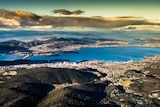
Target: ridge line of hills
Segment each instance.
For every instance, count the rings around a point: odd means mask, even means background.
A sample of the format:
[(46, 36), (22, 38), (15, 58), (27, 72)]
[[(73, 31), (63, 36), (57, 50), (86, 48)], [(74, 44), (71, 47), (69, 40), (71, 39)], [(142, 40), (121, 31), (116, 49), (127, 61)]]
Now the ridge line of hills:
[(0, 106), (3, 107), (84, 107), (88, 107), (90, 106), (95, 107), (99, 106), (100, 107), (133, 107), (131, 106), (138, 107), (160, 107), (160, 89), (159, 91), (160, 83), (160, 72), (159, 74), (160, 67), (160, 63), (158, 59), (149, 63), (143, 69), (139, 70), (134, 70), (136, 69), (125, 71), (125, 73), (117, 77), (113, 77), (109, 79), (100, 79), (107, 76), (107, 74), (104, 74), (94, 69), (79, 69), (79, 70), (63, 68), (54, 68), (44, 67), (29, 69), (16, 69), (17, 74), (15, 75), (0, 74)]

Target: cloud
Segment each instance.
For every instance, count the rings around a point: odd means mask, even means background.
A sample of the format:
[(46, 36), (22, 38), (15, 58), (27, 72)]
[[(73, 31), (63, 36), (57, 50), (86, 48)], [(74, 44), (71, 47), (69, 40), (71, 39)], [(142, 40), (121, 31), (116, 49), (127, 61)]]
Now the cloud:
[(0, 16), (0, 26), (15, 27), (13, 26), (17, 27), (20, 26), (20, 22), (16, 21), (18, 20), (13, 19), (9, 19), (1, 18)]
[(84, 11), (80, 10), (76, 10), (72, 12), (73, 14), (78, 15), (84, 13)]
[(29, 26), (26, 28), (35, 29), (50, 29), (54, 27), (51, 25), (44, 25), (42, 26)]
[(37, 21), (42, 17), (40, 16), (39, 16), (31, 12), (20, 10), (11, 11), (9, 10), (1, 9), (0, 12), (0, 17), (7, 19), (13, 19), (18, 21), (21, 22), (25, 23), (27, 21), (33, 22)]
[(143, 17), (131, 16), (118, 16), (114, 18), (125, 19), (142, 19)]
[(81, 10), (70, 11), (65, 9), (57, 9), (52, 11), (52, 12), (56, 14), (57, 13), (64, 15), (79, 15), (85, 12)]
[(37, 15), (34, 13), (22, 10), (18, 10), (12, 11), (4, 9), (0, 9), (0, 27), (11, 27), (11, 28), (15, 27), (16, 29), (16, 27), (25, 26), (33, 26), (38, 24), (40, 19), (43, 17), (38, 15)]
[(99, 18), (95, 17), (53, 17), (55, 18), (51, 17), (45, 17), (41, 23), (42, 25), (42, 23), (47, 25), (52, 23), (54, 27), (86, 27), (103, 28), (109, 28), (122, 27), (130, 25), (160, 25), (160, 23), (151, 22), (143, 18), (133, 18), (135, 19), (130, 18), (126, 18), (127, 16), (123, 18), (122, 17), (120, 18), (115, 17), (111, 18), (97, 17)]
[[(86, 17), (70, 17), (52, 16), (41, 16), (37, 15), (34, 13), (21, 10), (11, 11), (2, 9), (1, 11), (0, 9), (0, 26), (1, 28), (6, 27), (21, 27), (26, 28), (24, 27), (38, 28), (57, 28), (55, 27), (63, 28), (67, 27), (76, 28), (116, 28), (135, 25), (156, 25), (160, 26), (160, 22), (158, 21), (153, 21), (145, 19), (145, 18), (133, 16), (121, 16), (109, 18), (101, 17), (102, 16)], [(59, 13), (69, 15), (73, 14), (76, 15), (83, 13), (84, 12), (80, 10), (70, 11), (64, 9), (60, 9), (58, 10), (54, 10), (55, 13)]]

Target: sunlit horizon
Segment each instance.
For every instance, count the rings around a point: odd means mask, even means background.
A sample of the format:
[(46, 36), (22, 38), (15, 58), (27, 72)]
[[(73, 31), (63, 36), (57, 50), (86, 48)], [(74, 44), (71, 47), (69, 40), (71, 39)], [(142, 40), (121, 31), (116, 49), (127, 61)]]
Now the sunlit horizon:
[[(158, 0), (151, 0), (153, 1), (148, 0), (134, 1), (122, 0), (118, 1), (112, 0), (99, 0), (101, 1), (93, 0), (84, 0), (79, 1), (71, 0), (59, 0), (61, 1), (53, 0), (44, 0), (46, 1), (40, 0), (29, 1), (27, 0), (14, 0), (14, 1), (7, 2), (9, 1), (0, 1), (0, 5), (1, 9), (5, 9), (13, 11), (14, 10), (22, 10), (29, 11), (35, 13), (39, 15), (61, 16), (65, 16), (63, 15), (57, 14), (53, 14), (51, 11), (55, 9), (65, 9), (73, 11), (79, 9), (83, 11), (84, 11), (84, 13), (80, 15), (76, 15), (79, 16), (87, 17), (98, 16), (107, 17), (126, 16), (135, 16), (147, 18), (147, 19), (158, 20), (160, 19), (160, 14), (158, 14), (160, 9), (160, 5), (159, 7), (160, 1)], [(69, 16), (73, 16), (75, 15), (71, 15)]]

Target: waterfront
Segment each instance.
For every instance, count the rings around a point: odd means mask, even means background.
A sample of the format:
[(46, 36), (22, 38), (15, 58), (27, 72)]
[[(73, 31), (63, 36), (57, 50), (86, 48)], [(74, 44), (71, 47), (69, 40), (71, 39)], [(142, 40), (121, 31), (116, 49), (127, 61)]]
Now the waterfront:
[[(2, 61), (11, 61), (21, 59), (25, 56), (29, 54), (33, 55), (34, 56), (30, 56), (26, 59), (33, 60), (68, 60), (77, 62), (85, 60), (98, 60), (107, 61), (120, 62), (124, 62), (132, 60), (136, 61), (144, 59), (145, 56), (151, 56), (160, 55), (160, 51), (159, 46), (154, 43), (159, 43), (158, 41), (146, 42), (141, 40), (145, 39), (154, 38), (158, 38), (160, 33), (159, 31), (123, 31), (119, 30), (115, 31), (111, 30), (101, 31), (103, 30), (91, 31), (62, 31), (50, 30), (46, 31), (40, 30), (35, 31), (29, 30), (12, 30), (8, 31), (3, 30), (5, 31), (0, 31), (0, 44), (1, 42), (0, 59)], [(147, 44), (150, 43), (152, 44)]]
[[(137, 46), (122, 46), (118, 47), (120, 46), (116, 47), (107, 47), (89, 48), (83, 48), (79, 50), (76, 50), (76, 53), (73, 52), (69, 53), (59, 53), (59, 55), (47, 56), (31, 56), (26, 59), (31, 60), (57, 60), (55, 59), (62, 60), (68, 60), (77, 62), (85, 60), (100, 60), (108, 62), (108, 61), (117, 62), (124, 62), (132, 60), (136, 61), (144, 59), (145, 56), (153, 56), (160, 55), (160, 48), (141, 47)], [(21, 59), (24, 57), (22, 56), (18, 56), (10, 54), (1, 54), (0, 57), (1, 61), (8, 60), (16, 60)]]

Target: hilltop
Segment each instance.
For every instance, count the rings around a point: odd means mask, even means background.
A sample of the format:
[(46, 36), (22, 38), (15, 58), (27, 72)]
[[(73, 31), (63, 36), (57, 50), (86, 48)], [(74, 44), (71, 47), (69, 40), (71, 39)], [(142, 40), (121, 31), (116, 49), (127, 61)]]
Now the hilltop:
[(44, 68), (37, 68), (33, 69), (25, 70), (20, 70), (16, 71), (19, 73), (17, 75), (12, 77), (10, 76), (1, 75), (0, 77), (0, 81), (4, 81), (4, 83), (1, 83), (0, 86), (0, 93), (2, 93), (0, 96), (0, 106), (5, 107), (11, 106), (14, 107), (19, 106), (28, 107), (35, 107), (49, 92), (55, 88), (53, 84), (60, 84), (64, 83), (68, 84), (75, 83), (83, 83), (93, 81), (94, 79), (98, 79), (100, 78), (91, 73), (80, 71), (69, 69), (62, 69)]
[[(147, 57), (147, 59), (138, 62), (134, 62), (119, 64), (120, 63), (110, 64), (108, 62), (108, 66), (101, 63), (103, 66), (102, 68), (93, 69), (88, 67), (84, 69), (82, 66), (82, 64), (80, 69), (66, 68), (35, 67), (30, 69), (23, 68), (22, 66), (14, 70), (10, 71), (2, 72), (0, 76), (0, 106), (5, 107), (9, 107), (7, 106), (14, 107), (20, 106), (27, 107), (47, 107), (45, 106), (52, 107), (75, 107), (90, 106), (95, 107), (99, 106), (102, 107), (106, 106), (111, 107), (127, 107), (131, 106), (140, 107), (146, 106), (147, 107), (160, 107), (160, 89), (159, 91), (160, 83), (160, 72), (159, 74), (160, 66), (160, 57), (156, 57)], [(113, 70), (109, 72), (101, 71), (102, 69), (103, 67), (111, 69)], [(116, 67), (118, 67), (122, 69), (121, 66), (125, 69), (118, 71)], [(124, 68), (124, 67), (130, 67), (131, 68)]]

